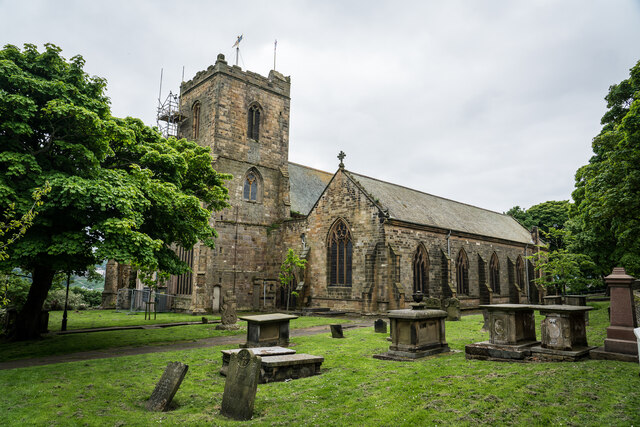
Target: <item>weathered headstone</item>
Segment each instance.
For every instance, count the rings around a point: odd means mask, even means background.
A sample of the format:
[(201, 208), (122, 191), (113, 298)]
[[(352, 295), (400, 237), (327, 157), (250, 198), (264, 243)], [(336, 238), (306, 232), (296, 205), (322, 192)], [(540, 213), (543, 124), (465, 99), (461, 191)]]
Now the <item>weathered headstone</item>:
[(387, 333), (387, 323), (382, 319), (377, 319), (374, 323), (374, 329), (376, 333)]
[(151, 396), (146, 404), (146, 409), (150, 411), (166, 411), (169, 407), (170, 404), (186, 374), (189, 366), (178, 362), (169, 362), (164, 372), (156, 386)]
[(257, 388), (259, 381), (261, 365), (261, 358), (248, 349), (244, 349), (231, 355), (228, 372), (226, 379), (221, 409), (221, 415), (238, 420), (248, 420), (252, 418)]
[(455, 298), (448, 298), (443, 301), (444, 309), (447, 313), (447, 320), (453, 321), (457, 321), (461, 319), (461, 312), (460, 303), (459, 299)]
[(331, 324), (330, 326), (331, 330), (332, 338), (344, 338), (342, 325), (340, 324)]
[(234, 295), (232, 290), (227, 290), (225, 295), (222, 300), (222, 307), (221, 324), (215, 327), (216, 329), (229, 330), (234, 330), (240, 328), (237, 324), (238, 317), (237, 316), (237, 305), (236, 296)]

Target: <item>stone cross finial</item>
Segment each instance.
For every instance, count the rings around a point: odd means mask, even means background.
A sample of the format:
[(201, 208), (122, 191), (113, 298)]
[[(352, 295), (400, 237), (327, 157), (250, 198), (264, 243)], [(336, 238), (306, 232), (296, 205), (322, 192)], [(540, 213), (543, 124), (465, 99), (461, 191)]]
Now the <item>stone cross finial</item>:
[(344, 164), (343, 161), (346, 156), (346, 154), (342, 151), (340, 151), (339, 155), (337, 157), (340, 161), (339, 168), (344, 168)]

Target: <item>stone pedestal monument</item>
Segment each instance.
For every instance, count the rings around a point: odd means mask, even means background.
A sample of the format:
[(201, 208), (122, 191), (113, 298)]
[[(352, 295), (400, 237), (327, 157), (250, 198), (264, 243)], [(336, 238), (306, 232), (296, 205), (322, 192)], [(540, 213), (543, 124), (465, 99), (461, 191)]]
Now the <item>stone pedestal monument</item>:
[(431, 355), (450, 351), (445, 338), (445, 321), (448, 313), (442, 310), (426, 309), (426, 304), (422, 302), (423, 295), (419, 292), (414, 295), (414, 303), (410, 304), (412, 309), (392, 310), (387, 313), (391, 323), (391, 344), (388, 352), (374, 356), (374, 358), (389, 360), (413, 360)]
[(604, 278), (607, 284), (610, 292), (610, 325), (607, 329), (607, 337), (604, 343), (604, 348), (600, 348), (591, 351), (591, 357), (597, 359), (610, 359), (634, 361), (638, 361), (638, 350), (637, 341), (634, 334), (634, 330), (638, 325), (632, 286), (635, 280), (632, 276), (626, 274), (624, 268), (616, 267), (610, 275)]

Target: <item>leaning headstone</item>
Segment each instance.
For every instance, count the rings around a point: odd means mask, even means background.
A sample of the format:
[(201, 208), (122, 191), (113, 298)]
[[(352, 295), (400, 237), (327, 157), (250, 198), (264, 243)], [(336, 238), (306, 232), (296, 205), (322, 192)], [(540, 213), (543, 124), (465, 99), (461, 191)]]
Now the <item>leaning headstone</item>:
[(226, 379), (221, 409), (221, 414), (229, 418), (237, 420), (250, 420), (252, 417), (256, 394), (260, 376), (261, 362), (261, 358), (248, 349), (243, 349), (237, 353), (231, 355), (228, 372)]
[(237, 305), (236, 298), (232, 290), (228, 290), (222, 300), (222, 307), (221, 324), (215, 327), (216, 329), (227, 330), (232, 330), (239, 329), (239, 327), (236, 323), (238, 319), (237, 314)]
[(331, 330), (332, 338), (344, 338), (342, 325), (340, 324), (331, 324), (330, 326)]
[(376, 333), (387, 333), (387, 323), (382, 319), (377, 319), (374, 323), (374, 329)]
[(189, 366), (178, 362), (169, 362), (164, 372), (156, 386), (151, 396), (146, 404), (146, 409), (150, 411), (166, 411), (169, 407), (170, 404), (186, 374)]

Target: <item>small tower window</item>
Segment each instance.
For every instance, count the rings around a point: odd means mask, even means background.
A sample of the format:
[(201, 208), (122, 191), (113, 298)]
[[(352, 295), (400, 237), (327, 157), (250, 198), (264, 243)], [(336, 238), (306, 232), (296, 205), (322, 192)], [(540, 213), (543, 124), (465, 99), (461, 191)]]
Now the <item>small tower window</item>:
[(192, 112), (193, 123), (192, 132), (192, 138), (196, 140), (199, 136), (200, 118), (200, 104), (201, 103), (197, 102), (193, 105)]
[(244, 192), (243, 196), (245, 200), (253, 201), (257, 201), (258, 185), (258, 178), (255, 173), (252, 171), (246, 175), (246, 178), (244, 184)]
[(260, 117), (260, 110), (259, 106), (254, 104), (249, 108), (248, 115), (248, 138), (258, 141), (259, 137)]

